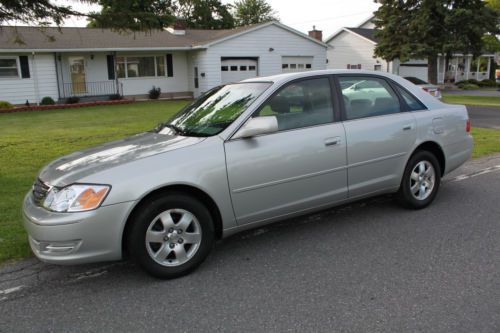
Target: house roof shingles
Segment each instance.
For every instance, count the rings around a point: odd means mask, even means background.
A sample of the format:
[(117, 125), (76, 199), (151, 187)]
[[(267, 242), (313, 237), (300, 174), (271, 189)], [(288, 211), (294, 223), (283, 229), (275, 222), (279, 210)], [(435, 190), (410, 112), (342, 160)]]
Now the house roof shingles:
[(101, 49), (127, 49), (132, 48), (136, 49), (159, 48), (188, 48), (200, 46), (256, 28), (259, 24), (234, 29), (216, 30), (197, 30), (186, 29), (184, 35), (176, 35), (164, 30), (154, 30), (146, 32), (119, 32), (108, 29), (64, 27), (60, 28), (52, 27), (43, 28), (33, 27), (0, 27), (0, 50), (58, 50)]
[(376, 43), (378, 42), (378, 40), (375, 36), (376, 29), (358, 28), (345, 28), (355, 33)]

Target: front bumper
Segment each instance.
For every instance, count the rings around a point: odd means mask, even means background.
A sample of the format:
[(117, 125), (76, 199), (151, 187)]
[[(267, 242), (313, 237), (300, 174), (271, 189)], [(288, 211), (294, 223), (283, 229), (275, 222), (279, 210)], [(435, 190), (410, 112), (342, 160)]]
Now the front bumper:
[(122, 235), (127, 217), (134, 205), (133, 201), (106, 206), (90, 211), (75, 213), (61, 213), (51, 212), (38, 206), (33, 202), (31, 193), (27, 194), (23, 206), (23, 214), (24, 226), (29, 236), (29, 240), (32, 251), (41, 261), (57, 264), (79, 264), (115, 260), (122, 259)]

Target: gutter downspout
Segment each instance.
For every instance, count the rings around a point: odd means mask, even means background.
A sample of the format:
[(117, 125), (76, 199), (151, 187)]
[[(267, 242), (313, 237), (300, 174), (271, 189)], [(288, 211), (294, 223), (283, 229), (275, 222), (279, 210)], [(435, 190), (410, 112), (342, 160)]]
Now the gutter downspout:
[(59, 74), (57, 58), (57, 54), (58, 53), (54, 52), (54, 61), (56, 73), (56, 79), (58, 95), (58, 100), (61, 100), (61, 96)]
[(32, 53), (33, 60), (34, 84), (35, 96), (37, 105), (41, 105), (40, 104), (39, 88), (38, 75), (36, 61), (36, 55), (34, 51)]

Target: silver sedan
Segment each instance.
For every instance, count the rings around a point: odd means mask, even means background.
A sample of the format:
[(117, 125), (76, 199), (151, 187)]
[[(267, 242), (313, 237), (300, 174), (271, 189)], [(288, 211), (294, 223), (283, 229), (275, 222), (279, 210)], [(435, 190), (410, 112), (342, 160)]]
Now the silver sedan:
[(403, 78), (378, 72), (340, 70), (299, 73), (257, 78), (212, 89), (154, 130), (61, 157), (42, 169), (33, 187), (23, 201), (24, 223), (33, 252), (43, 261), (60, 264), (73, 264), (115, 260), (129, 256), (151, 274), (163, 278), (178, 277), (196, 268), (208, 255), (216, 240), (243, 230), (375, 195), (394, 193), (402, 204), (413, 209), (424, 208), (434, 200), (439, 189), (441, 177), (458, 167), (470, 157), (472, 149), (469, 118), (465, 106), (444, 104)]

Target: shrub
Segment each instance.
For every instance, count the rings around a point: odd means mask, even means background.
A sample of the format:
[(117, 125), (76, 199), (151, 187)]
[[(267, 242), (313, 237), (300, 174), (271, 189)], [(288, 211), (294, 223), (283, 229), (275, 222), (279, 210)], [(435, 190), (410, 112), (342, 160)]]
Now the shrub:
[(158, 99), (160, 97), (161, 91), (161, 89), (162, 88), (153, 86), (153, 87), (149, 92), (149, 98), (152, 99)]
[(479, 89), (479, 86), (475, 84), (467, 83), (461, 83), (459, 84), (456, 85), (461, 89), (466, 90), (474, 90)]
[(481, 82), (475, 79), (470, 79), (466, 81), (468, 82), (466, 83), (477, 85), (481, 84), (479, 83)]
[(66, 104), (75, 104), (79, 102), (80, 100), (80, 98), (75, 96), (71, 96), (73, 97), (68, 97), (65, 101)]
[(123, 99), (123, 96), (119, 94), (113, 94), (109, 96), (109, 100), (119, 100)]
[(487, 79), (486, 80), (480, 81), (479, 81), (478, 85), (481, 87), (496, 87), (497, 85), (496, 81), (495, 80)]
[(45, 97), (43, 97), (40, 103), (40, 105), (54, 105), (55, 103), (55, 102), (51, 97), (47, 96)]
[(12, 104), (6, 101), (0, 101), (0, 109), (10, 109), (14, 107)]

